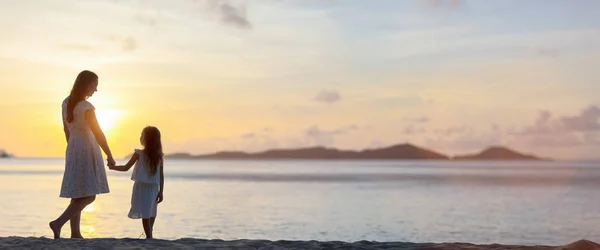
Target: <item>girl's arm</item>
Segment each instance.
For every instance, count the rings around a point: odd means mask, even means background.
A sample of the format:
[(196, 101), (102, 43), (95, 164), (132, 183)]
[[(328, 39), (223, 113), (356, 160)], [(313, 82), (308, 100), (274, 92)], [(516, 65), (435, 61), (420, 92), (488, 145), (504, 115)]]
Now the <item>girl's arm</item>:
[(164, 160), (161, 161), (160, 172), (160, 190), (157, 199), (157, 203), (161, 203), (163, 200), (164, 182), (164, 163), (163, 165)]
[(109, 166), (109, 169), (119, 171), (127, 171), (138, 161), (139, 157), (140, 156), (136, 153), (134, 153), (131, 158), (127, 163), (126, 165), (114, 166)]
[(85, 115), (86, 119), (98, 143), (107, 156), (108, 158), (108, 165), (115, 165), (114, 159), (107, 143), (107, 139), (106, 139), (105, 135), (101, 129), (97, 120), (94, 110), (86, 110)]

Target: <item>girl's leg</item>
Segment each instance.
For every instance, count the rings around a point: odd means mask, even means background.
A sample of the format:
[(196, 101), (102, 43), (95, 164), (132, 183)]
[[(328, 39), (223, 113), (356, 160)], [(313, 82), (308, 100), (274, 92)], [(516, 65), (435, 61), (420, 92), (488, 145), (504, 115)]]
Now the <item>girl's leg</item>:
[(151, 217), (150, 220), (150, 224), (152, 230), (155, 222), (156, 217)]
[(151, 217), (150, 220), (150, 229), (153, 234), (153, 228), (155, 221), (156, 217)]
[(150, 219), (142, 219), (143, 228), (147, 239), (151, 239), (153, 238), (151, 225), (150, 224)]
[[(156, 218), (156, 217), (151, 217), (150, 220), (150, 230), (153, 235), (153, 229)], [(153, 209), (155, 210), (157, 210), (157, 205), (155, 202)], [(156, 211), (155, 212), (155, 216), (156, 216)]]
[(87, 197), (74, 199), (72, 201), (62, 214), (55, 220), (49, 223), (49, 226), (53, 232), (55, 239), (60, 238), (60, 234), (61, 230), (65, 223), (78, 214), (89, 204), (95, 200), (95, 195)]

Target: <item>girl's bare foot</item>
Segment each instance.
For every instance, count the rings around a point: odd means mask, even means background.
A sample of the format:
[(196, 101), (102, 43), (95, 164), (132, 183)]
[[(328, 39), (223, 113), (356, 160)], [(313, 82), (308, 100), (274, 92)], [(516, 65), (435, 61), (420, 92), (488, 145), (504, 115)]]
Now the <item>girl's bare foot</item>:
[(53, 232), (54, 239), (56, 239), (60, 238), (60, 228), (58, 227), (57, 226), (55, 221), (53, 221), (49, 223), (49, 226)]
[(71, 235), (71, 238), (74, 239), (84, 239), (82, 235)]

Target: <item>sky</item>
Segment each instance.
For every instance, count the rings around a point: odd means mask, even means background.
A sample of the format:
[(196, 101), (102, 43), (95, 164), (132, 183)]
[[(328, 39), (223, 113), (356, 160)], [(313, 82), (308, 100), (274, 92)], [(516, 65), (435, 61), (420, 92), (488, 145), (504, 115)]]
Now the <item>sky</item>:
[(260, 151), (272, 148), (290, 148), (322, 146), (356, 150), (381, 147), (407, 142), (450, 155), (476, 152), (493, 145), (507, 146), (523, 152), (559, 159), (600, 159), (600, 22), (600, 0), (381, 0), (373, 1), (353, 0), (172, 0), (28, 0), (0, 1), (0, 149), (22, 157), (63, 157), (66, 145), (61, 122), (61, 102), (68, 94), (77, 74), (86, 68), (99, 74), (98, 92), (91, 98), (115, 156), (124, 156), (139, 148), (139, 135), (145, 125), (157, 126), (162, 132), (165, 152), (209, 153), (224, 150)]

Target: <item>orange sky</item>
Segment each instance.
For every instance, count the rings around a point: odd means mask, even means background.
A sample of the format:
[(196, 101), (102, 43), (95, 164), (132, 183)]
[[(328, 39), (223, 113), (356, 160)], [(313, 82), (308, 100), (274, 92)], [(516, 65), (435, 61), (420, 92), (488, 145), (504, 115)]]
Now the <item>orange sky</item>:
[(498, 2), (460, 1), (450, 6), (445, 1), (435, 4), (424, 1), (382, 1), (376, 5), (358, 1), (231, 1), (219, 0), (200, 2), (179, 0), (167, 3), (160, 1), (55, 1), (0, 2), (0, 76), (0, 147), (19, 156), (59, 157), (64, 154), (65, 143), (60, 120), (60, 104), (67, 94), (78, 72), (84, 69), (95, 71), (100, 77), (98, 92), (92, 99), (116, 157), (126, 155), (138, 146), (139, 133), (144, 126), (153, 125), (162, 130), (166, 152), (208, 153), (220, 150), (239, 150), (256, 151), (277, 147), (301, 147), (319, 145), (355, 149), (383, 146), (406, 141), (450, 154), (477, 151), (489, 145), (506, 145), (523, 151), (564, 159), (595, 158), (600, 147), (599, 103), (600, 75), (596, 67), (600, 62), (600, 19), (592, 10), (599, 4), (593, 1), (557, 1), (544, 5), (520, 2), (519, 9), (506, 9), (512, 3)]

